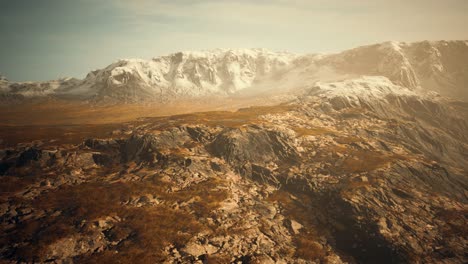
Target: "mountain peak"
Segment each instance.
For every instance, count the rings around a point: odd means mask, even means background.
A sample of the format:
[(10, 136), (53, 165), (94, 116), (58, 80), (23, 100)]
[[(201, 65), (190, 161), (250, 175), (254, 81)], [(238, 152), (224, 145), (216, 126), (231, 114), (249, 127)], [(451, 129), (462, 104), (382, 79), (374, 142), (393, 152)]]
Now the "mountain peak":
[(383, 76), (396, 85), (402, 87), (435, 91), (447, 96), (468, 101), (468, 95), (465, 87), (468, 80), (468, 46), (467, 41), (425, 41), (411, 43), (392, 41), (377, 44), (359, 47), (335, 54), (311, 55), (298, 55), (284, 51), (276, 52), (261, 48), (243, 49), (217, 49), (197, 51), (182, 51), (148, 60), (142, 59), (121, 59), (102, 69), (92, 71), (81, 81), (73, 79), (48, 82), (42, 85), (24, 83), (2, 85), (15, 89), (4, 89), (15, 93), (36, 96), (40, 95), (77, 96), (98, 100), (105, 98), (112, 98), (125, 101), (153, 100), (164, 101), (185, 97), (196, 98), (211, 96), (228, 96), (242, 92), (271, 92), (276, 93), (303, 89), (312, 86), (317, 82), (333, 82), (363, 76)]
[(379, 45), (381, 49), (390, 49), (392, 50), (399, 51), (401, 50), (401, 46), (405, 44), (404, 42), (392, 41), (389, 41), (378, 44)]
[(194, 60), (213, 59), (218, 60), (224, 58), (228, 59), (243, 58), (249, 58), (272, 57), (281, 58), (284, 60), (289, 60), (298, 56), (292, 53), (284, 51), (278, 52), (268, 50), (263, 48), (227, 49), (218, 48), (218, 49), (205, 50), (195, 51), (183, 51), (172, 53), (168, 55), (155, 57), (151, 60), (155, 61), (159, 61), (163, 60), (167, 58), (173, 58), (176, 60)]

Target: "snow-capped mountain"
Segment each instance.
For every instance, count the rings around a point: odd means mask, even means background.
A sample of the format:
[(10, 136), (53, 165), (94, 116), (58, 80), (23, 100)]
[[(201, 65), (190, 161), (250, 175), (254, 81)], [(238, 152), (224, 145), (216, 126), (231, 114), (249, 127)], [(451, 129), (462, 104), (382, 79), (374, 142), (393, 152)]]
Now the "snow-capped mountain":
[(79, 88), (70, 89), (68, 93), (82, 93), (99, 98), (139, 99), (144, 98), (163, 100), (170, 98), (185, 97), (197, 97), (211, 95), (228, 95), (253, 86), (263, 79), (269, 79), (283, 69), (288, 68), (290, 63), (296, 56), (292, 54), (283, 52), (279, 53), (267, 51), (262, 49), (247, 49), (245, 50), (218, 50), (202, 52), (181, 52), (148, 60), (121, 60), (108, 66), (104, 69), (91, 72), (84, 80)]
[(42, 82), (23, 82), (19, 83), (13, 82), (5, 82), (4, 87), (5, 91), (12, 94), (17, 94), (21, 95), (25, 97), (36, 97), (53, 96), (59, 94), (61, 91), (72, 88), (77, 87), (81, 84), (80, 80), (73, 78), (64, 78), (66, 79), (61, 79)]
[(219, 50), (195, 52), (181, 52), (148, 60), (134, 59), (119, 60), (103, 69), (92, 71), (83, 80), (69, 79), (36, 83), (11, 83), (3, 80), (0, 92), (28, 97), (49, 96), (98, 100), (114, 99), (124, 101), (138, 101), (147, 100), (166, 101), (181, 98), (195, 98), (211, 96), (226, 96), (251, 92), (274, 92), (297, 91), (312, 87), (318, 83), (334, 82), (364, 76), (382, 76), (399, 86), (422, 91), (435, 91), (445, 96), (468, 101), (468, 91), (466, 87), (468, 80), (468, 41), (445, 41), (408, 43), (390, 42), (360, 47), (335, 54), (327, 54), (297, 55), (285, 52), (273, 52), (262, 49)]
[(361, 75), (384, 76), (396, 84), (410, 88), (421, 88), (438, 92), (443, 95), (460, 99), (468, 100), (468, 90), (466, 86), (468, 82), (468, 41), (441, 41), (433, 42), (425, 41), (414, 43), (406, 43), (390, 42), (362, 47), (327, 56), (320, 60), (314, 61), (318, 68), (325, 67), (329, 67), (341, 74), (352, 74)]

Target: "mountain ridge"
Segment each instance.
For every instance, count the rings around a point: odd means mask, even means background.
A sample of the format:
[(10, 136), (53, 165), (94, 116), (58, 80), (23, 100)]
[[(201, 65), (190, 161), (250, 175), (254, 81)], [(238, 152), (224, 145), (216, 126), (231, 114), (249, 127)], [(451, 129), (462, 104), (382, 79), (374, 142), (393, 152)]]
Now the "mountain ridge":
[(197, 98), (209, 96), (228, 96), (251, 91), (287, 92), (313, 86), (316, 82), (333, 81), (364, 76), (382, 76), (388, 78), (394, 84), (413, 89), (436, 91), (442, 95), (458, 99), (468, 100), (468, 91), (464, 88), (468, 78), (468, 67), (464, 61), (468, 61), (468, 41), (428, 41), (410, 43), (393, 41), (363, 46), (336, 53), (299, 55), (287, 52), (274, 52), (263, 49), (216, 49), (208, 51), (186, 51), (153, 58), (149, 60), (137, 59), (121, 59), (104, 68), (89, 72), (85, 78), (81, 80), (70, 78), (44, 82), (30, 82), (18, 83), (3, 81), (0, 85), (0, 93), (23, 96), (29, 98), (53, 96), (54, 97), (100, 101), (109, 99), (126, 102), (153, 101), (165, 102), (182, 98)]

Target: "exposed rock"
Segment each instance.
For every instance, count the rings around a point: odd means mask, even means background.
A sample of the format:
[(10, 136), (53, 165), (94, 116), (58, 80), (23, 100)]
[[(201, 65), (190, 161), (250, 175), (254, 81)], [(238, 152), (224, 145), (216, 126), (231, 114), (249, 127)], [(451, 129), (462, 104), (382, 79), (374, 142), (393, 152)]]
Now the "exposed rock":
[[(288, 105), (246, 109), (233, 113), (204, 113), (203, 125), (191, 123), (201, 115), (196, 114), (158, 119), (144, 119), (121, 128), (131, 134), (108, 135), (109, 139), (87, 139), (83, 144), (44, 144), (22, 143), (0, 152), (1, 193), (0, 200), (0, 260), (8, 262), (84, 262), (213, 263), (466, 263), (468, 185), (466, 155), (468, 148), (466, 108), (454, 106), (451, 102), (433, 97), (419, 97), (410, 90), (395, 91), (399, 87), (386, 80), (376, 86), (377, 78), (364, 78), (340, 83), (320, 84)], [(413, 72), (391, 75), (407, 83), (415, 82)], [(366, 92), (341, 94), (341, 89), (362, 89)], [(239, 126), (239, 115), (246, 121)]]
[(103, 250), (106, 242), (101, 234), (94, 234), (88, 237), (79, 237), (81, 236), (65, 238), (58, 241), (54, 243), (49, 246), (48, 251), (45, 258), (47, 261), (61, 259), (69, 259), (76, 256), (87, 253), (98, 252)]
[[(249, 126), (243, 129), (226, 129), (218, 135), (208, 147), (212, 153), (216, 156), (224, 158), (227, 162), (236, 167), (243, 173), (247, 173), (252, 174), (246, 164), (250, 163), (263, 164), (267, 165), (271, 162), (276, 162), (280, 161), (286, 163), (293, 163), (300, 157), (294, 145), (292, 137), (284, 132), (265, 129), (258, 126)], [(259, 174), (261, 169), (257, 165), (256, 169)]]
[(17, 161), (17, 165), (19, 166), (23, 166), (33, 161), (38, 161), (42, 156), (42, 150), (34, 148), (30, 148), (21, 153)]
[(298, 235), (303, 227), (304, 226), (297, 222), (298, 221), (288, 219), (288, 220), (285, 221), (285, 225), (290, 229), (293, 234)]

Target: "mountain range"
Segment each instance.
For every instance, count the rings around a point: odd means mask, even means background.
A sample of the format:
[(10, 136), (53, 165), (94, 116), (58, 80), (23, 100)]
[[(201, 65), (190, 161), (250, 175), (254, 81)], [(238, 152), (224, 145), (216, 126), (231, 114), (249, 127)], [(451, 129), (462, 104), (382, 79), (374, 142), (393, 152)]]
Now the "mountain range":
[[(0, 77), (2, 113), (0, 122), (0, 262), (9, 263), (323, 263), (331, 264), (378, 263), (468, 263), (468, 41), (426, 41), (414, 43), (391, 42), (361, 47), (334, 54), (297, 55), (285, 52), (272, 52), (261, 49), (182, 52), (149, 60), (122, 60), (90, 73), (82, 80), (70, 78), (46, 82), (15, 83)], [(231, 107), (225, 111), (213, 107), (202, 113), (194, 103), (210, 106), (212, 102)], [(182, 115), (175, 112), (181, 104), (190, 110)], [(129, 113), (132, 118), (120, 119)]]
[(442, 95), (458, 99), (468, 100), (468, 91), (465, 86), (468, 81), (468, 41), (426, 41), (413, 43), (390, 42), (360, 47), (334, 54), (318, 54), (298, 55), (286, 52), (273, 52), (262, 49), (241, 49), (235, 50), (223, 49), (195, 52), (180, 52), (148, 60), (136, 59), (119, 60), (102, 69), (92, 71), (82, 80), (71, 78), (42, 82), (10, 82), (3, 78), (0, 82), (1, 97), (30, 98), (48, 98), (46, 97), (98, 101), (138, 102), (147, 101), (168, 102), (182, 98), (226, 97), (247, 94), (273, 94), (299, 91), (312, 87), (318, 82), (331, 82), (364, 76), (381, 76), (390, 80), (393, 84), (420, 91), (434, 91)]

